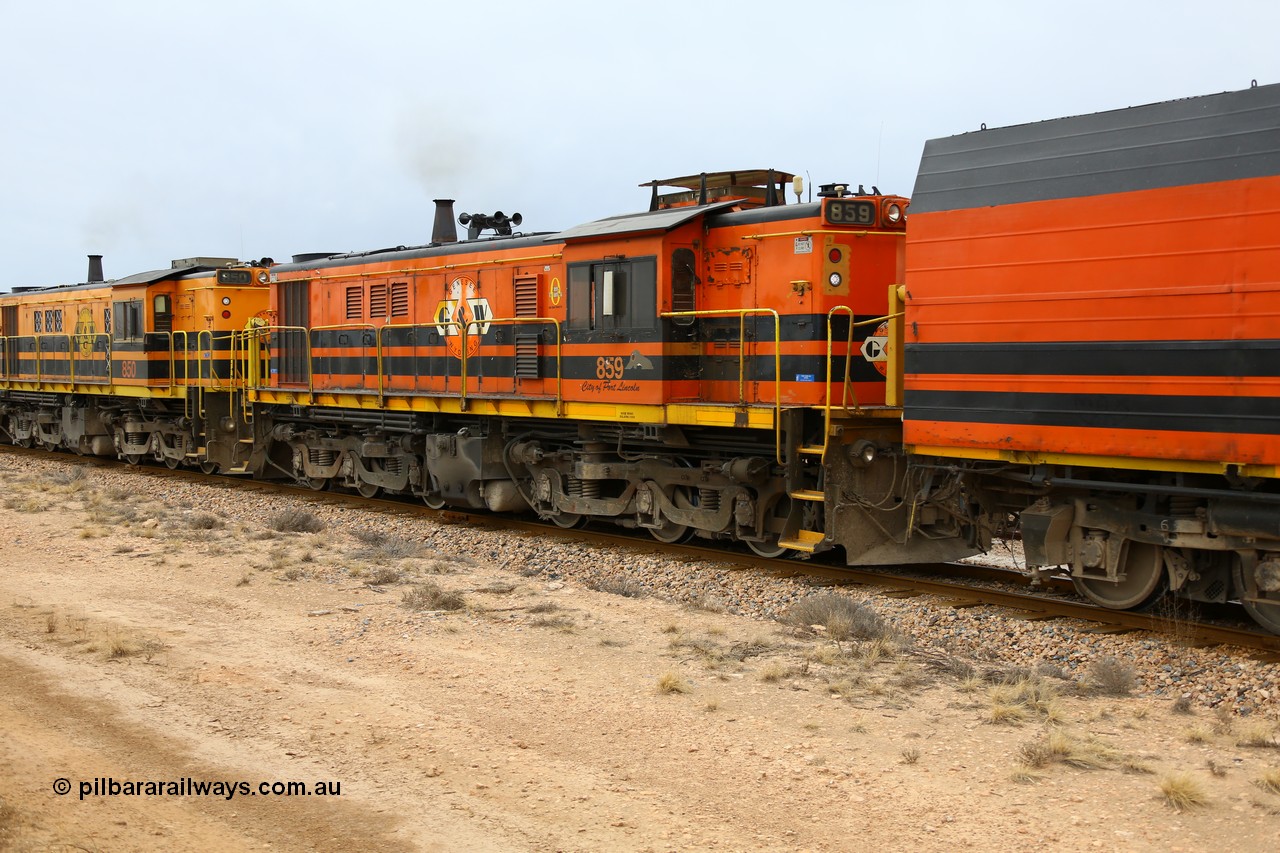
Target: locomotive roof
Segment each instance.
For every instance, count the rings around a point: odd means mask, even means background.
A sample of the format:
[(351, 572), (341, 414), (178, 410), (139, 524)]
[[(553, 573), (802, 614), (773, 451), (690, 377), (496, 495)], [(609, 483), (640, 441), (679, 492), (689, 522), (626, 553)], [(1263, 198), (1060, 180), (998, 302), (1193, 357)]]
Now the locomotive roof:
[(538, 246), (548, 243), (616, 236), (632, 233), (670, 230), (696, 217), (714, 212), (727, 211), (742, 201), (734, 200), (699, 206), (640, 212), (609, 217), (580, 225), (558, 232), (547, 232), (444, 243), (436, 243), (413, 247), (400, 246), (368, 251), (330, 254), (275, 266), (272, 272), (291, 272), (351, 265), (353, 261), (390, 262), (436, 256), (453, 255)]
[(698, 206), (673, 208), (608, 217), (571, 228), (554, 235), (556, 239), (568, 241), (648, 231), (668, 231), (692, 219), (711, 212), (724, 210), (741, 203), (740, 199)]
[(911, 201), (911, 214), (1159, 188), (1280, 174), (1280, 83), (1236, 91), (994, 129), (988, 129), (927, 141)]
[(54, 285), (43, 287), (19, 288), (7, 293), (0, 293), (0, 296), (25, 296), (35, 294), (45, 294), (111, 287), (124, 285), (147, 284), (165, 280), (182, 278), (196, 274), (202, 274), (215, 271), (214, 267), (193, 265), (176, 268), (168, 268), (138, 273), (119, 279), (63, 285)]
[(793, 178), (793, 174), (776, 170), (760, 169), (751, 170), (712, 172), (702, 174), (650, 181), (640, 184), (641, 187), (679, 187), (692, 190), (699, 190), (704, 179), (708, 188), (714, 188), (732, 186), (766, 186), (772, 177), (775, 182), (789, 183)]

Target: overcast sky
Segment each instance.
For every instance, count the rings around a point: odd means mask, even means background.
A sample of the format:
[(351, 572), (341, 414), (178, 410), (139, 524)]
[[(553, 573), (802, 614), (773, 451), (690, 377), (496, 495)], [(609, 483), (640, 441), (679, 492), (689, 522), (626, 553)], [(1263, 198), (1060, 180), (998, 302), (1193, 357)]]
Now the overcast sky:
[(554, 230), (648, 206), (643, 180), (735, 168), (770, 168), (909, 195), (924, 140), (978, 129), (1070, 115), (1280, 82), (1280, 4), (1258, 0), (1131, 2), (870, 2), (650, 0), (643, 2), (361, 2), (0, 0), (0, 288), (83, 282), (87, 253), (101, 253), (109, 279), (167, 266), (172, 258), (205, 255), (247, 258), (420, 244), (430, 239), (433, 197), (455, 197), (458, 211), (523, 213), (525, 230)]

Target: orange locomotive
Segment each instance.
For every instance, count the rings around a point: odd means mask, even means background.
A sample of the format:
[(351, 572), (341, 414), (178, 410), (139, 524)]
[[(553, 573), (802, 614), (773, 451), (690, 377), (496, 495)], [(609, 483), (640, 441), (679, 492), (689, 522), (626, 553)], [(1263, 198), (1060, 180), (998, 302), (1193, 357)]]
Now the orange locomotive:
[[(253, 391), (259, 467), (323, 488), (333, 483), (371, 494), (380, 489), (418, 495), (428, 503), (533, 511), (566, 527), (592, 518), (647, 530), (664, 542), (691, 536), (742, 541), (764, 555), (844, 548), (847, 561), (864, 565), (969, 553), (963, 519), (933, 504), (955, 493), (909, 487), (901, 460), (899, 411), (886, 405), (884, 333), (890, 287), (902, 279), (906, 199), (832, 185), (804, 204), (790, 175), (757, 170), (653, 181), (650, 210), (551, 233), (511, 233), (520, 217), (461, 215), (469, 240), (457, 241), (451, 202), (441, 200), (431, 245), (354, 254), (303, 256), (271, 270), (274, 322), (252, 375), (268, 377)], [(797, 203), (784, 203), (788, 185), (797, 190)]]
[(968, 460), (992, 509), (1018, 511), (1029, 566), (1068, 566), (1080, 592), (1108, 607), (1143, 607), (1168, 589), (1197, 601), (1239, 599), (1260, 623), (1280, 633), (1280, 341), (1275, 331), (1280, 299), (1280, 85), (1109, 112), (973, 133), (927, 143), (912, 203), (905, 325), (905, 441), (917, 455)]
[(81, 454), (118, 455), (134, 463), (149, 457), (175, 468), (182, 464), (232, 468), (249, 458), (244, 419), (235, 406), (243, 404), (243, 336), (234, 335), (267, 309), (266, 269), (223, 258), (195, 258), (172, 262), (171, 267), (104, 282), (100, 256), (91, 256), (86, 284), (47, 288), (21, 288), (0, 297), (0, 429), (16, 444), (69, 449)]

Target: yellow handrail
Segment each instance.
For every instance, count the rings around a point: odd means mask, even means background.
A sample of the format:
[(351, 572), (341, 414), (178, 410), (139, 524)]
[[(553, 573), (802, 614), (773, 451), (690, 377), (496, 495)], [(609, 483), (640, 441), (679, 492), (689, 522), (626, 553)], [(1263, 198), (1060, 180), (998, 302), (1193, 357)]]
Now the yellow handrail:
[(777, 310), (766, 308), (748, 308), (746, 309), (720, 309), (672, 312), (659, 312), (658, 316), (664, 318), (690, 317), (735, 316), (739, 317), (739, 407), (746, 407), (745, 390), (745, 317), (749, 314), (767, 314), (772, 316), (774, 328), (775, 418), (775, 455), (779, 464), (785, 464), (782, 453), (781, 430), (781, 375), (780, 318)]
[[(846, 305), (836, 305), (827, 314), (827, 348), (822, 459), (825, 463), (830, 436), (832, 415), (832, 403), (831, 376), (833, 361), (833, 348), (834, 316), (839, 313), (847, 313), (852, 321), (855, 316), (853, 309)], [(853, 350), (853, 333), (855, 328), (883, 323), (903, 315), (899, 312), (865, 320), (850, 323), (846, 342), (845, 367), (842, 385), (842, 395), (840, 408), (849, 414), (848, 399), (852, 387), (851, 376), (851, 369)], [(854, 408), (860, 409), (855, 393)]]

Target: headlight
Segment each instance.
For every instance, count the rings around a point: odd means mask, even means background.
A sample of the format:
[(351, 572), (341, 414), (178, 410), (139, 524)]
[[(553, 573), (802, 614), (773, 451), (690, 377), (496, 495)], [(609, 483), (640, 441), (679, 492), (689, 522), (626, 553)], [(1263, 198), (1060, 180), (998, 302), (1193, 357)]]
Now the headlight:
[(886, 221), (890, 224), (896, 224), (900, 223), (903, 217), (903, 211), (900, 204), (895, 202), (886, 205), (885, 210)]
[(268, 274), (264, 269), (257, 274), (257, 279), (260, 284), (266, 284), (269, 278)]

